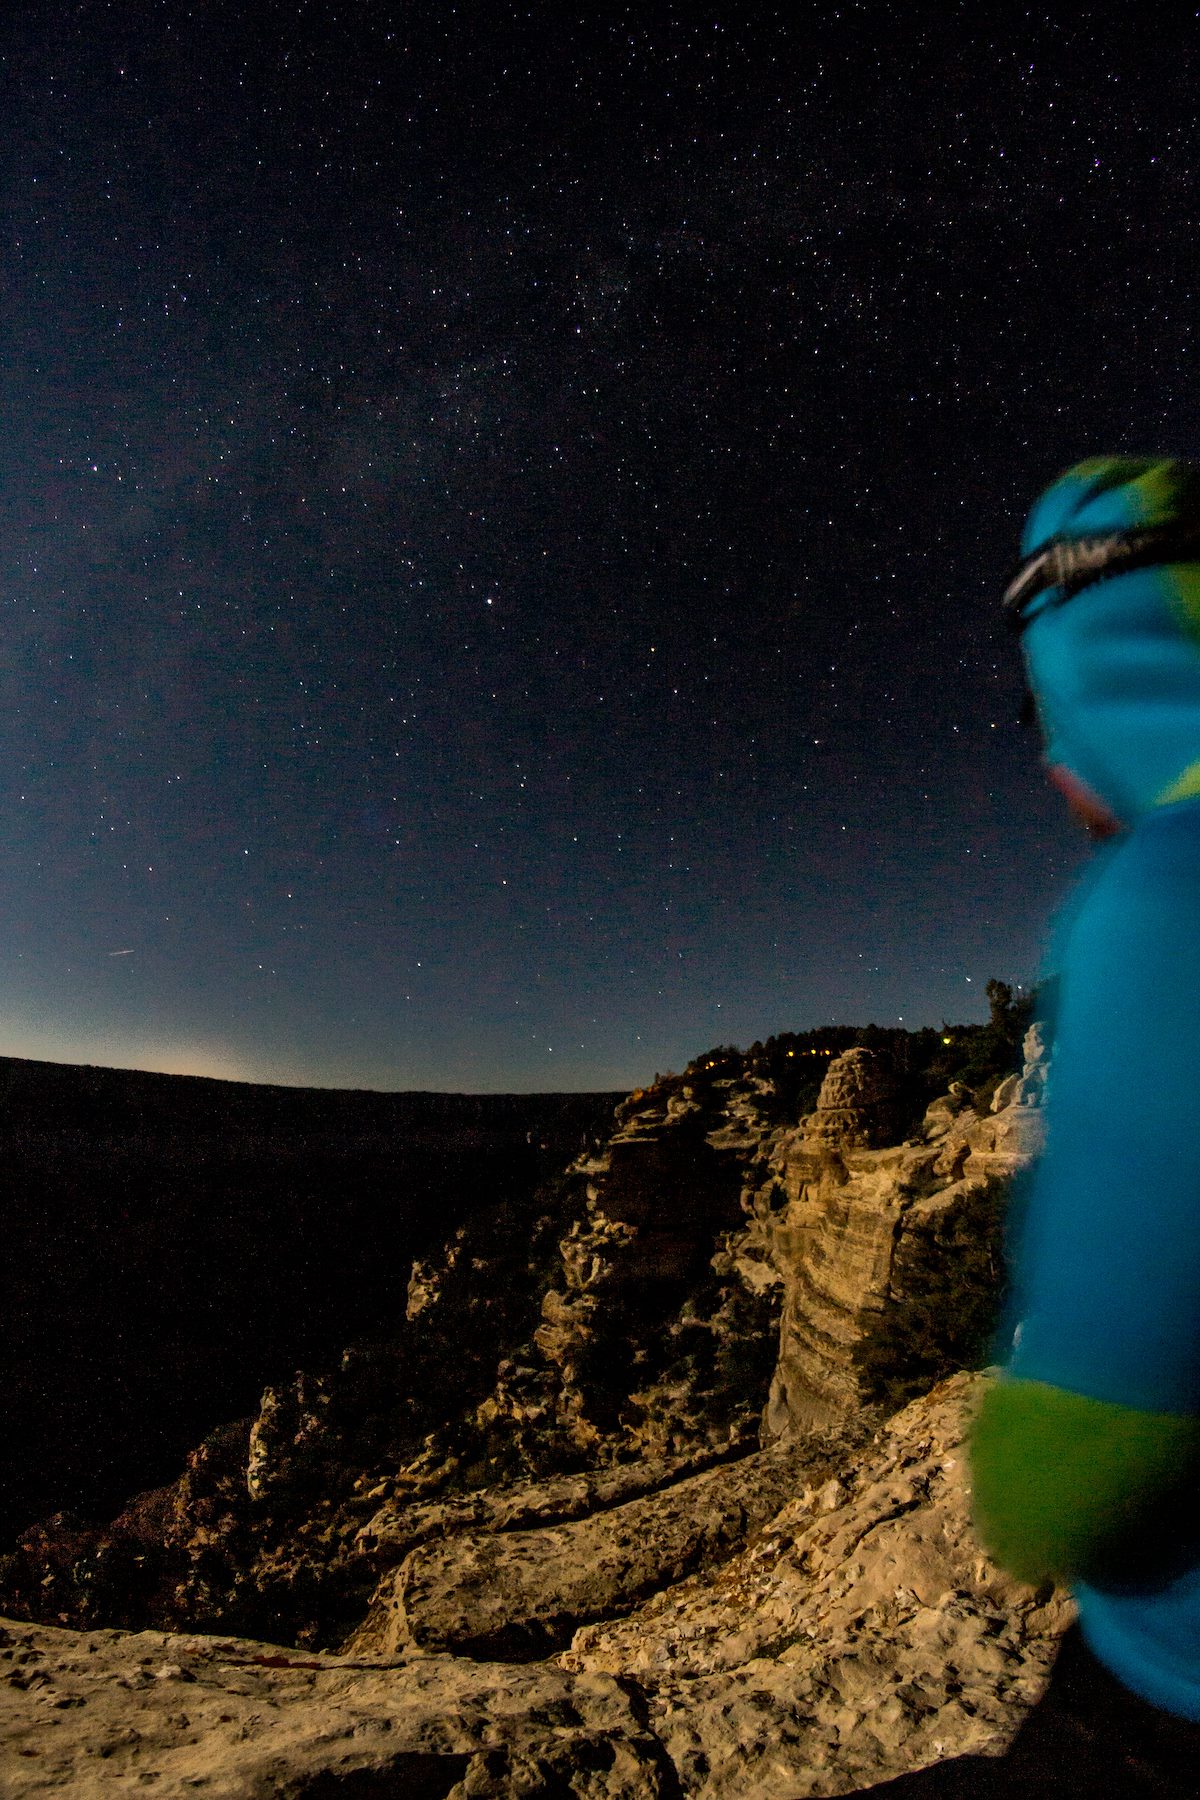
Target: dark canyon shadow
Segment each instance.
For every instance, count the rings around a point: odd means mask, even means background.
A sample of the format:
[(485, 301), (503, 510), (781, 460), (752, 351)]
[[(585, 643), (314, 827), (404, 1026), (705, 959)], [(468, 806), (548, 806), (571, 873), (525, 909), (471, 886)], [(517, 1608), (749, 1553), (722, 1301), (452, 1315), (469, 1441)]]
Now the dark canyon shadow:
[(219, 1422), (255, 1411), (263, 1386), (335, 1355), (350, 1339), (386, 1334), (404, 1315), (411, 1258), (480, 1206), (524, 1197), (596, 1135), (607, 1131), (618, 1095), (469, 1096), (300, 1090), (0, 1059), (0, 1232), (4, 1246), (0, 1293), (0, 1409), (5, 1447), (0, 1485), (0, 1541), (59, 1508), (102, 1517), (131, 1493), (176, 1476), (184, 1453)]

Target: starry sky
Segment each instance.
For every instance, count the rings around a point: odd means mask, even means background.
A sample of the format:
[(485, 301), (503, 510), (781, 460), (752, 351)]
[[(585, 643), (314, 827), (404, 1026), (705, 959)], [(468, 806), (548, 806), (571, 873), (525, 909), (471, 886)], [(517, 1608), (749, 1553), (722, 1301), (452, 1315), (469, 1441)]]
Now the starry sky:
[(303, 1084), (494, 1091), (629, 1087), (712, 1046), (835, 1021), (920, 1024), (985, 1017), (987, 977), (1032, 980), (1049, 916), (1087, 853), (1040, 777), (1036, 742), (1017, 726), (1021, 674), (996, 612), (1025, 506), (1061, 467), (1094, 451), (1200, 451), (1194, 346), (1197, 210), (1193, 173), (1198, 26), (1138, 47), (1094, 10), (1030, 12), (1007, 39), (988, 32), (977, 8), (460, 5), (308, 0), (32, 0), (0, 22), (3, 404), (0, 438), (0, 1053)]

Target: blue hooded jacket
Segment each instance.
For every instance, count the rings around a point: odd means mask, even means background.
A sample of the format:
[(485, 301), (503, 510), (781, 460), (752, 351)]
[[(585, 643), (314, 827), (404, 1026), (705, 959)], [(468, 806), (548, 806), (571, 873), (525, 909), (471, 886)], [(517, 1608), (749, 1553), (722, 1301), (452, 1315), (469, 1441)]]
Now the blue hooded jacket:
[[(1094, 1652), (1129, 1688), (1166, 1710), (1200, 1721), (1200, 565), (1168, 562), (1110, 575), (1066, 599), (1050, 588), (1031, 604), (1022, 644), (1051, 763), (1066, 765), (1126, 828), (1098, 857), (1062, 935), (1045, 1151), (1033, 1176), (1014, 1263), (1017, 1329), (1006, 1369), (984, 1403), (973, 1440), (976, 1515), (986, 1544), (1003, 1564), (1030, 1581), (1066, 1580), (1077, 1595), (1083, 1631)], [(1054, 540), (1200, 522), (1200, 468), (1184, 463), (1110, 458), (1081, 463), (1051, 486), (1032, 511), (1023, 540), (1026, 555)]]

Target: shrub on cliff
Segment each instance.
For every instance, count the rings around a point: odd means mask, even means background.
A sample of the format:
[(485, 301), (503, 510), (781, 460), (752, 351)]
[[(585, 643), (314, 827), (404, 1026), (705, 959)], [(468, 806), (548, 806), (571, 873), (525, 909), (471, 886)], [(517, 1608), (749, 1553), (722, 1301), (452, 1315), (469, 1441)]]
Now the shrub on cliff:
[(989, 1361), (1005, 1298), (1004, 1229), (1012, 1184), (1006, 1179), (991, 1179), (904, 1237), (893, 1270), (890, 1296), (874, 1327), (860, 1340), (853, 1353), (864, 1397), (894, 1412), (956, 1370), (981, 1368)]
[(986, 1114), (995, 1088), (1007, 1075), (1021, 1070), (1023, 1038), (1034, 1016), (1036, 992), (1016, 994), (1011, 984), (993, 978), (986, 984), (990, 1015), (987, 1024), (963, 1026), (943, 1025), (941, 1033), (927, 1030), (916, 1035), (920, 1048), (912, 1063), (919, 1068), (927, 1100), (946, 1090), (952, 1080), (961, 1083), (973, 1093), (977, 1112)]

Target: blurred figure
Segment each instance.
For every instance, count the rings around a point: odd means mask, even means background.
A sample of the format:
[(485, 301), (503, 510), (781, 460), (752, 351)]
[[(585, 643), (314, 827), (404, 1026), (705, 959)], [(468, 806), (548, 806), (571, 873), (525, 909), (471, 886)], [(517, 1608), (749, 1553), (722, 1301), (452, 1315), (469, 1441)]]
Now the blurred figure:
[(1013, 1320), (1001, 1375), (985, 1400), (974, 1432), (972, 1461), (977, 1525), (998, 1563), (1030, 1583), (1065, 1582), (1078, 1600), (1079, 1622), (1066, 1639), (1046, 1697), (1029, 1715), (1006, 1757), (956, 1759), (872, 1790), (890, 1796), (1200, 1796), (1200, 464), (1103, 457), (1079, 464), (1049, 487), (1031, 513), (1005, 607), (1019, 632), (1051, 777), (1091, 835), (1107, 839), (1060, 929), (1046, 1149), (1033, 1176), (1015, 1255)]

